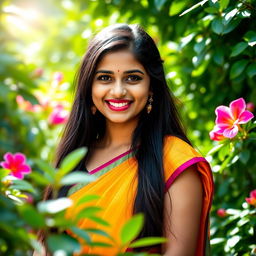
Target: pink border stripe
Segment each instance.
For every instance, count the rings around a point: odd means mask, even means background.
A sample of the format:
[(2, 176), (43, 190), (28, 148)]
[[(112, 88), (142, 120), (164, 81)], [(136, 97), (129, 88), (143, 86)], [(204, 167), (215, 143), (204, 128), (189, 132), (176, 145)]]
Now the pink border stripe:
[(101, 165), (98, 167), (90, 171), (89, 174), (93, 174), (97, 172), (111, 164), (119, 159), (124, 156), (128, 154), (134, 150), (131, 149), (121, 154), (107, 162), (102, 165)]
[(203, 157), (195, 157), (191, 159), (184, 163), (175, 170), (171, 176), (170, 176), (165, 185), (165, 190), (167, 190), (169, 189), (171, 185), (179, 174), (183, 172), (185, 169), (194, 164), (202, 161), (207, 162), (205, 158)]

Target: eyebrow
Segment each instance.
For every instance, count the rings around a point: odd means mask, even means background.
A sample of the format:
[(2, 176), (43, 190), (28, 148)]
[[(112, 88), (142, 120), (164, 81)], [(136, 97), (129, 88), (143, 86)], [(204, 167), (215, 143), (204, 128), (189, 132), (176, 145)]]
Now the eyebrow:
[[(136, 73), (140, 73), (144, 75), (144, 72), (140, 71), (142, 70), (135, 69), (133, 70), (129, 70), (124, 72), (125, 74)], [(95, 72), (97, 73), (95, 74), (101, 73), (110, 74), (114, 74), (114, 72), (113, 71), (105, 70), (99, 70)]]

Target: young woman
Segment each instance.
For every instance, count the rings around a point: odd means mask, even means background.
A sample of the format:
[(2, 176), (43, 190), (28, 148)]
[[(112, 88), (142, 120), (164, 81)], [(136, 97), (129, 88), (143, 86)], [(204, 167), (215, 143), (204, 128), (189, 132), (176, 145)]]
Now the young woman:
[[(91, 175), (97, 176), (97, 180), (87, 185), (78, 184), (70, 189), (63, 188), (60, 195), (67, 195), (75, 202), (87, 194), (97, 194), (101, 197), (95, 204), (104, 209), (99, 215), (111, 224), (105, 230), (118, 241), (121, 227), (133, 214), (142, 212), (145, 217), (145, 223), (139, 237), (158, 236), (164, 236), (168, 238), (168, 242), (164, 245), (154, 248), (143, 249), (173, 256), (205, 255), (208, 238), (208, 217), (212, 199), (213, 187), (212, 175), (208, 163), (191, 145), (184, 132), (171, 94), (167, 85), (159, 52), (153, 40), (143, 29), (136, 25), (117, 24), (106, 28), (93, 38), (83, 59), (78, 75), (77, 89), (73, 106), (57, 155), (57, 166), (69, 152), (86, 145), (89, 152), (77, 168), (87, 170)], [(90, 248), (84, 245), (82, 252), (103, 255), (115, 255), (117, 248)], [(91, 220), (85, 219), (80, 222), (80, 228), (96, 228), (97, 224)], [(92, 238), (95, 241), (110, 242), (105, 238), (95, 234)], [(72, 207), (68, 212), (69, 217), (77, 213), (77, 207)], [(128, 247), (123, 251), (130, 251)]]

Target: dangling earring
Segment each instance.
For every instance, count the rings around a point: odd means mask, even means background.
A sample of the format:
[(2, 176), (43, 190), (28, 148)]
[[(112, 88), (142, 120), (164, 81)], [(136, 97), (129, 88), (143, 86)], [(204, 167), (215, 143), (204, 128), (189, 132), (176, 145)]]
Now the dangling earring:
[(151, 112), (152, 108), (153, 97), (151, 94), (150, 97), (148, 101), (149, 101), (149, 104), (147, 106), (147, 113), (149, 114)]
[(97, 109), (94, 105), (91, 107), (91, 111), (94, 116), (95, 114), (97, 110)]

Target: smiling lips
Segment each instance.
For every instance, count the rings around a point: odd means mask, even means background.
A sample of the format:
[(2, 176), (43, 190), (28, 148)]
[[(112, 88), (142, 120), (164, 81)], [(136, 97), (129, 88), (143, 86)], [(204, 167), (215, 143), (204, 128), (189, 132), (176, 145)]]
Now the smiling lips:
[(125, 99), (120, 100), (114, 99), (110, 99), (112, 100), (106, 100), (107, 105), (111, 110), (116, 111), (123, 111), (127, 110), (130, 106), (132, 102), (131, 100), (123, 100)]

